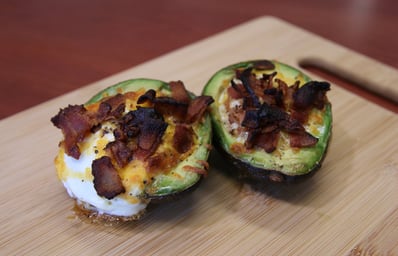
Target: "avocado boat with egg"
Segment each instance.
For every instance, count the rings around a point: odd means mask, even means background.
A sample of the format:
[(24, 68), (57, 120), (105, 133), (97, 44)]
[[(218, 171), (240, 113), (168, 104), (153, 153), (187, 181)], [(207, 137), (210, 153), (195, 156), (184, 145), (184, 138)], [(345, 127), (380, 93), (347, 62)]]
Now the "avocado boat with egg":
[(320, 167), (326, 152), (332, 129), (332, 113), (331, 104), (326, 97), (326, 93), (330, 88), (330, 83), (313, 81), (307, 75), (292, 67), (277, 61), (263, 60), (253, 60), (230, 65), (216, 72), (206, 85), (203, 91), (203, 95), (211, 96), (215, 101), (210, 107), (214, 138), (213, 142), (232, 162), (237, 167), (239, 178), (247, 180), (285, 182), (295, 181), (299, 177), (307, 176)]
[(206, 174), (208, 166), (207, 162), (211, 141), (211, 121), (206, 109), (214, 100), (208, 96), (195, 97), (192, 93), (188, 92), (181, 81), (166, 83), (162, 81), (150, 79), (132, 79), (109, 87), (98, 93), (85, 104), (68, 106), (62, 109), (51, 120), (56, 127), (62, 130), (64, 137), (59, 146), (59, 152), (55, 161), (58, 176), (70, 196), (75, 199), (78, 207), (94, 219), (115, 220), (125, 221), (139, 219), (142, 215), (150, 202), (163, 202), (181, 195), (196, 188), (202, 178)]

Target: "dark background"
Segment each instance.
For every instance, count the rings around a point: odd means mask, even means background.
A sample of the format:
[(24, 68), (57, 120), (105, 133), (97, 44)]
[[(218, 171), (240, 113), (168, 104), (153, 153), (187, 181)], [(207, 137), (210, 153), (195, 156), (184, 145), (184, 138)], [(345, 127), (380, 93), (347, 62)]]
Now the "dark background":
[(0, 78), (1, 82), (0, 105), (0, 119), (6, 117), (37, 104), (141, 63), (259, 16), (268, 15), (276, 16), (337, 43), (389, 65), (398, 69), (398, 0), (328, 0), (272, 1), (250, 0), (243, 1), (209, 0), (192, 1), (187, 0), (125, 1), (95, 0), (40, 0), (34, 1), (12, 0), (1, 0), (0, 5)]

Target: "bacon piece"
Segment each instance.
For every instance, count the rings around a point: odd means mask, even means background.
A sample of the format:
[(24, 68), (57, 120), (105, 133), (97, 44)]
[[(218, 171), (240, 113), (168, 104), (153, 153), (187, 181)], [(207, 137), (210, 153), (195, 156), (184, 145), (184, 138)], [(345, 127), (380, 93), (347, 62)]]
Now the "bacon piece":
[(314, 146), (318, 141), (318, 139), (310, 134), (306, 132), (301, 132), (299, 133), (289, 133), (290, 146), (293, 147), (299, 147), (299, 148), (303, 147), (307, 147)]
[(187, 165), (183, 166), (183, 168), (186, 172), (187, 171), (192, 172), (203, 175), (205, 177), (207, 177), (207, 173), (208, 174), (206, 169), (204, 169), (192, 166)]
[(279, 79), (275, 79), (275, 81), (278, 85), (278, 89), (282, 92), (283, 98), (283, 104), (282, 104), (285, 110), (290, 109), (292, 108), (293, 102), (293, 95), (296, 90), (297, 92), (298, 87), (300, 83), (299, 81), (296, 81), (293, 85), (289, 86), (283, 81)]
[(293, 147), (306, 147), (315, 145), (318, 140), (310, 134), (306, 132), (301, 123), (276, 106), (271, 106), (266, 103), (262, 104), (260, 109), (254, 109), (246, 110), (244, 119), (241, 124), (248, 129), (249, 135), (244, 145), (249, 149), (255, 146), (262, 148), (268, 153), (273, 152), (276, 148), (279, 137), (279, 132), (282, 130), (286, 132), (290, 135), (290, 145)]
[(89, 133), (92, 126), (92, 121), (83, 105), (70, 105), (65, 108), (60, 110), (58, 114), (51, 119), (51, 121), (57, 128), (61, 129), (64, 136), (64, 142), (66, 154), (78, 160), (80, 156), (80, 150), (77, 144), (78, 143), (83, 141), (87, 133)]
[(203, 115), (206, 110), (207, 106), (211, 104), (214, 100), (209, 96), (202, 96), (196, 97), (192, 101), (182, 82), (180, 81), (175, 81), (169, 83), (171, 89), (172, 97), (160, 96), (162, 97), (156, 97), (155, 91), (151, 90), (148, 91), (138, 99), (137, 103), (141, 104), (148, 101), (152, 102), (156, 111), (163, 115), (173, 116), (177, 121), (189, 124), (194, 122), (200, 119)]
[(330, 88), (330, 84), (326, 82), (311, 81), (294, 91), (292, 95), (292, 102), (293, 100), (292, 109), (292, 117), (298, 120), (302, 123), (306, 123), (308, 119), (309, 114), (312, 108), (324, 109), (323, 108), (326, 101), (326, 93)]
[(153, 101), (156, 97), (156, 91), (152, 89), (151, 89), (149, 90), (148, 90), (142, 95), (138, 98), (137, 103), (138, 104), (142, 104), (148, 101), (153, 102)]
[(244, 87), (248, 95), (247, 100), (247, 102), (251, 104), (246, 106), (248, 107), (252, 107), (256, 108), (260, 107), (260, 102), (252, 86), (254, 86), (256, 79), (254, 75), (251, 71), (252, 71), (252, 68), (247, 68), (241, 72), (237, 72), (237, 78), (241, 80)]
[(172, 94), (172, 99), (173, 97), (176, 101), (185, 103), (189, 103), (191, 98), (190, 98), (188, 93), (182, 81), (170, 81), (169, 84)]
[(268, 104), (269, 105), (274, 105), (280, 107), (278, 108), (282, 108), (284, 107), (283, 98), (283, 94), (282, 90), (272, 87), (274, 88), (269, 88), (264, 90), (264, 94), (262, 98), (264, 102)]
[(272, 124), (278, 124), (283, 121), (285, 121), (289, 119), (289, 115), (281, 109), (277, 107), (269, 105), (265, 103), (264, 104), (263, 103), (258, 111), (258, 116), (260, 124), (263, 127)]
[(157, 97), (154, 101), (156, 111), (163, 115), (173, 116), (176, 120), (181, 121), (183, 121), (187, 113), (189, 104), (184, 102), (179, 102), (174, 99), (170, 97)]
[[(158, 113), (152, 108), (148, 108), (140, 107), (136, 109), (138, 110), (131, 111), (125, 115), (122, 119), (120, 126), (122, 131), (127, 139), (137, 138), (137, 143), (139, 148), (137, 152), (134, 152), (134, 156), (141, 158), (145, 158), (154, 152), (160, 143), (164, 133), (167, 127), (167, 123), (163, 120), (162, 116)], [(123, 138), (123, 135), (117, 135), (122, 138)]]
[(185, 119), (185, 123), (190, 124), (195, 122), (201, 119), (203, 116), (207, 108), (210, 104), (214, 102), (213, 98), (210, 96), (199, 96), (191, 100), (191, 101), (188, 108), (186, 117)]
[(294, 105), (292, 106), (296, 109), (305, 109), (315, 107), (319, 109), (323, 108), (326, 100), (325, 99), (326, 92), (330, 89), (330, 84), (326, 82), (310, 81), (305, 84), (296, 91), (293, 95)]
[(229, 96), (229, 98), (236, 99), (238, 99), (243, 98), (244, 94), (244, 89), (242, 84), (236, 84), (232, 79), (231, 81), (231, 85), (232, 86), (228, 87), (227, 92)]
[(245, 113), (244, 118), (241, 124), (243, 126), (248, 128), (255, 129), (259, 128), (260, 124), (258, 123), (260, 122), (258, 114), (258, 110), (254, 109), (256, 110), (247, 110)]
[(309, 109), (304, 109), (298, 110), (292, 109), (291, 112), (291, 117), (296, 120), (303, 124), (307, 122), (308, 120), (309, 114), (311, 110), (311, 108), (307, 108)]
[(114, 96), (110, 97), (104, 101), (100, 103), (100, 105), (95, 117), (97, 122), (99, 123), (105, 121), (103, 120), (115, 119), (120, 118), (122, 115), (124, 111), (125, 107), (125, 97), (121, 94), (117, 94)]
[(110, 158), (106, 156), (100, 158), (93, 161), (92, 166), (92, 174), (94, 177), (94, 187), (98, 195), (106, 198), (111, 199), (120, 194), (125, 192), (125, 188), (124, 188), (120, 177), (117, 171), (113, 165)]
[[(185, 118), (187, 112), (188, 106), (188, 102), (181, 102), (171, 97), (167, 97), (163, 96), (159, 97), (156, 97), (156, 92), (153, 90), (149, 90), (138, 99), (137, 103), (140, 104), (144, 103), (148, 101), (154, 104), (154, 107), (157, 112), (164, 115), (172, 116), (181, 121)], [(178, 94), (178, 97), (185, 98), (179, 94), (183, 94), (181, 91), (180, 85), (175, 85), (175, 93)]]
[(271, 153), (276, 149), (280, 135), (280, 134), (279, 130), (275, 130), (270, 132), (264, 133), (260, 133), (256, 138), (254, 144), (259, 147), (264, 149), (267, 153)]
[(194, 141), (193, 140), (193, 132), (192, 128), (186, 125), (181, 124), (177, 124), (175, 128), (175, 132), (173, 138), (173, 147), (181, 154), (187, 152), (192, 146)]
[(123, 168), (125, 166), (131, 161), (132, 157), (132, 149), (131, 149), (123, 142), (119, 140), (114, 141), (107, 144), (105, 149), (113, 156), (113, 158), (116, 162), (119, 168)]
[(140, 125), (140, 132), (138, 136), (138, 146), (142, 149), (147, 150), (151, 152), (153, 152), (161, 142), (161, 139), (167, 127), (167, 122), (166, 124), (163, 120), (155, 119), (148, 119)]

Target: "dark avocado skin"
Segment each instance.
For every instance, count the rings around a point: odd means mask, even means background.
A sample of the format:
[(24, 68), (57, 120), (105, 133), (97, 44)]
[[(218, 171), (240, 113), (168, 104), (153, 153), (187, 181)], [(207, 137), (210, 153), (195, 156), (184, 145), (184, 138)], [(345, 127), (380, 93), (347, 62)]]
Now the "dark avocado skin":
[[(330, 123), (330, 128), (329, 132), (325, 137), (326, 146), (324, 146), (324, 150), (318, 161), (309, 168), (303, 173), (296, 175), (289, 175), (277, 170), (255, 166), (250, 164), (247, 160), (238, 158), (240, 156), (235, 156), (229, 152), (226, 148), (227, 143), (223, 139), (223, 135), (220, 134), (220, 128), (221, 126), (218, 120), (211, 111), (214, 135), (213, 144), (222, 157), (226, 159), (235, 167), (234, 170), (228, 170), (228, 173), (236, 177), (238, 180), (250, 183), (274, 183), (272, 184), (284, 183), (288, 184), (293, 183), (297, 183), (305, 180), (314, 175), (320, 168), (326, 155), (331, 135), (331, 104), (327, 103), (328, 112)], [(288, 69), (291, 69), (302, 74), (307, 81), (310, 81), (309, 77), (297, 70), (277, 61), (261, 60), (255, 60), (251, 61), (246, 61), (230, 65), (218, 71), (209, 81), (203, 90), (203, 94), (213, 96), (217, 102), (214, 93), (220, 89), (210, 89), (209, 86), (217, 86), (214, 83), (215, 79), (220, 79), (220, 73), (230, 74), (237, 68), (245, 68), (249, 66), (258, 67), (264, 70), (271, 70), (276, 66), (281, 65)]]

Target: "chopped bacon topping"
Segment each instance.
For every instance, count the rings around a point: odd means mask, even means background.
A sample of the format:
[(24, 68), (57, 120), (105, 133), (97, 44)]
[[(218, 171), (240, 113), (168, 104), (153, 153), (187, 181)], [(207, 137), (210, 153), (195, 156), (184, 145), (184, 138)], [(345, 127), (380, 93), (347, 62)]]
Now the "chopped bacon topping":
[(124, 142), (119, 140), (114, 140), (116, 141), (111, 142), (106, 145), (106, 150), (110, 152), (110, 154), (116, 162), (119, 168), (121, 168), (127, 165), (132, 159), (132, 151), (130, 147), (125, 143)]
[(138, 107), (137, 110), (131, 111), (124, 116), (119, 122), (120, 129), (115, 129), (114, 134), (116, 140), (125, 141), (130, 149), (130, 151), (134, 151), (133, 156), (139, 159), (145, 159), (154, 152), (160, 143), (164, 133), (168, 125), (163, 119), (161, 115), (152, 108)]
[[(272, 70), (274, 67), (267, 62), (262, 63), (260, 62), (249, 68), (236, 70), (236, 77), (241, 83), (231, 79), (231, 85), (227, 90), (229, 96), (233, 99), (242, 99), (243, 103), (241, 108), (233, 109), (229, 115), (229, 120), (241, 120), (240, 124), (248, 131), (248, 137), (245, 143), (245, 147), (249, 149), (256, 147), (262, 148), (269, 153), (273, 152), (276, 148), (278, 143), (280, 131), (283, 131), (289, 134), (290, 146), (295, 147), (307, 147), (314, 146), (319, 140), (304, 130), (303, 124), (307, 121), (309, 113), (313, 108), (322, 109), (327, 101), (326, 93), (330, 88), (330, 84), (326, 82), (322, 82), (310, 81), (299, 88), (299, 81), (290, 86), (280, 79), (275, 79), (276, 72), (265, 74), (258, 79), (252, 71), (253, 69), (264, 70)], [(279, 86), (274, 87), (274, 82)]]
[(207, 108), (214, 100), (209, 96), (199, 96), (191, 100), (186, 90), (181, 88), (180, 82), (174, 82), (171, 87), (172, 95), (176, 95), (177, 98), (169, 97), (156, 97), (155, 93), (152, 89), (148, 91), (138, 99), (139, 105), (148, 101), (154, 104), (155, 110), (163, 115), (166, 115), (175, 117), (177, 121), (184, 123), (193, 123), (199, 120), (203, 115)]
[[(97, 104), (93, 104), (86, 107), (82, 105), (72, 105), (60, 110), (58, 114), (51, 119), (52, 123), (64, 133), (64, 146), (66, 154), (78, 160), (81, 153), (78, 145), (91, 133), (96, 132), (104, 121), (111, 121), (116, 127), (112, 130), (115, 140), (108, 143), (105, 147), (106, 156), (94, 160), (92, 164), (92, 171), (94, 178), (94, 186), (98, 194), (110, 199), (125, 191), (117, 171), (130, 163), (135, 158), (146, 162), (147, 172), (161, 171), (166, 172), (179, 161), (178, 155), (189, 151), (194, 143), (194, 135), (192, 124), (201, 120), (209, 104), (213, 102), (213, 98), (206, 96), (200, 96), (192, 99), (181, 81), (170, 82), (171, 96), (156, 96), (156, 91), (148, 90), (136, 100), (138, 105), (146, 103), (145, 107), (138, 106), (135, 110), (125, 113), (127, 97), (137, 97), (134, 93), (118, 94), (104, 99)], [(165, 120), (166, 115), (176, 126), (172, 144), (175, 151), (155, 153), (160, 144), (168, 126)]]
[(302, 133), (291, 133), (289, 134), (290, 142), (290, 146), (293, 147), (299, 147), (299, 148), (303, 147), (307, 147), (315, 145), (318, 141), (319, 140), (310, 134), (305, 132), (300, 132)]
[(93, 161), (92, 166), (92, 174), (94, 177), (94, 187), (98, 195), (104, 197), (108, 199), (112, 199), (119, 194), (125, 192), (125, 188), (123, 186), (122, 182), (118, 173), (111, 161), (111, 157), (104, 156), (100, 158)]
[(102, 122), (102, 121), (116, 118), (116, 119), (121, 117), (125, 109), (125, 99), (123, 95), (122, 94), (118, 94), (114, 96), (113, 96), (102, 102), (101, 102), (98, 110), (96, 114), (96, 118), (98, 123)]
[(242, 71), (244, 72), (237, 72), (237, 78), (241, 80), (245, 90), (244, 104), (245, 108), (259, 108), (261, 104), (260, 103), (259, 99), (256, 94), (254, 89), (256, 84), (256, 78), (254, 74), (252, 74), (252, 68), (248, 68), (246, 69)]
[(308, 118), (308, 113), (312, 108), (323, 109), (326, 101), (326, 93), (330, 88), (330, 83), (325, 82), (310, 81), (302, 86), (302, 87), (294, 92), (292, 96), (293, 98), (293, 109), (292, 116), (302, 122), (306, 122)]
[(330, 84), (326, 82), (310, 81), (302, 86), (301, 88), (294, 92), (293, 96), (294, 104), (294, 109), (303, 109), (315, 107), (321, 110), (324, 106), (326, 99), (325, 99), (327, 90), (330, 90)]
[(196, 122), (200, 120), (204, 114), (208, 106), (214, 101), (212, 97), (208, 96), (200, 96), (198, 97), (197, 97), (191, 101), (187, 110), (187, 114), (185, 118), (185, 123), (190, 124)]
[(183, 169), (186, 171), (197, 173), (202, 175), (207, 176), (207, 170), (205, 169), (200, 168), (192, 166), (186, 165), (182, 167), (184, 168)]
[(172, 99), (173, 97), (176, 101), (185, 103), (189, 103), (191, 99), (190, 98), (189, 94), (184, 85), (182, 81), (171, 81), (169, 84), (170, 88), (172, 92)]
[(69, 105), (67, 108), (61, 109), (57, 115), (51, 118), (51, 122), (58, 128), (62, 130), (65, 139), (64, 141), (66, 153), (76, 159), (80, 158), (80, 150), (77, 144), (83, 141), (85, 137), (90, 131), (92, 127), (93, 122), (90, 116), (88, 115), (86, 110), (83, 105)]
[(177, 100), (171, 97), (162, 96), (160, 97), (156, 97), (156, 92), (153, 90), (149, 90), (143, 95), (138, 99), (137, 103), (140, 104), (144, 103), (149, 101), (150, 102), (154, 104), (154, 109), (159, 113), (163, 115), (173, 116), (174, 117), (178, 120), (183, 120), (185, 116), (187, 111), (188, 103), (186, 102), (177, 101)]

